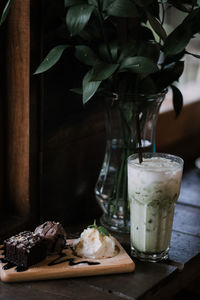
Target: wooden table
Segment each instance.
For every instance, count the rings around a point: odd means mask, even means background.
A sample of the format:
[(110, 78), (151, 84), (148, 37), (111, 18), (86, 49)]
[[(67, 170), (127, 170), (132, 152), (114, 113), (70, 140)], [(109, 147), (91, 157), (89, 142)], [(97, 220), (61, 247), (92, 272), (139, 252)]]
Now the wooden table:
[[(0, 299), (6, 300), (10, 299), (14, 300), (31, 299), (57, 300), (66, 299), (72, 300), (83, 299), (119, 300), (146, 299), (171, 299), (177, 292), (186, 287), (189, 283), (195, 279), (200, 279), (200, 172), (193, 166), (186, 169), (184, 173), (180, 197), (176, 207), (171, 244), (170, 257), (169, 261), (161, 263), (146, 263), (135, 260), (136, 268), (134, 273), (81, 278), (22, 283), (11, 283), (13, 284), (0, 283)], [(128, 237), (117, 236), (129, 252)]]

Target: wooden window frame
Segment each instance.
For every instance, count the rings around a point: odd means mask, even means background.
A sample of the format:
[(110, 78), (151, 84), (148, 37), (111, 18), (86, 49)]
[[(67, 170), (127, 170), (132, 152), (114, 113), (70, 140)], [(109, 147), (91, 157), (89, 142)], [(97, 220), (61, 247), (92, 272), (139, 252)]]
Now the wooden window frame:
[(32, 41), (40, 39), (40, 35), (39, 18), (38, 19), (40, 1), (20, 0), (14, 0), (4, 27), (5, 32), (5, 45), (6, 59), (5, 64), (6, 72), (6, 95), (4, 100), (3, 111), (5, 115), (4, 122), (4, 170), (3, 175), (4, 179), (3, 194), (3, 203), (1, 207), (0, 236), (1, 239), (17, 230), (29, 229), (39, 216), (39, 197), (39, 152), (40, 132), (39, 134), (40, 115), (39, 108), (40, 98), (40, 94), (38, 81), (32, 75), (38, 61), (39, 50), (40, 46), (36, 43), (32, 43)]

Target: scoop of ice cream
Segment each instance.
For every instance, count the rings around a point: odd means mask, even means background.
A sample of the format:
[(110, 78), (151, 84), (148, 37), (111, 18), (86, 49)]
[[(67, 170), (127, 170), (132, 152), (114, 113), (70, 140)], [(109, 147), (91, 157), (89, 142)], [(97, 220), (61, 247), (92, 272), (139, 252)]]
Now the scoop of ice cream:
[(58, 222), (51, 221), (47, 221), (39, 226), (35, 229), (34, 233), (41, 237), (45, 239), (47, 243), (47, 250), (49, 254), (57, 253), (61, 252), (64, 247), (65, 247), (66, 241), (66, 233), (62, 225)]
[(101, 234), (98, 229), (94, 228), (86, 228), (82, 233), (79, 239), (75, 240), (74, 245), (73, 244), (76, 254), (79, 256), (94, 259), (113, 257), (115, 254), (115, 242), (114, 238), (110, 235), (109, 236)]

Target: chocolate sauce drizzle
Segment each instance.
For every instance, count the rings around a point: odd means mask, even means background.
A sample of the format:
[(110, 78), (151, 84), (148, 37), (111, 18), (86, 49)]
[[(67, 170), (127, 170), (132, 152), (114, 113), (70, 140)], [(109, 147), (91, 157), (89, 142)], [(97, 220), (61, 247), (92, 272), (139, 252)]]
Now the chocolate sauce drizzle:
[(17, 266), (15, 269), (16, 272), (22, 272), (27, 270), (28, 268), (21, 266)]
[(5, 258), (1, 258), (0, 261), (2, 263), (7, 263), (8, 262)]
[(16, 267), (15, 270), (17, 272), (22, 272), (28, 269), (28, 268), (22, 266), (18, 266), (15, 264), (11, 262), (10, 262), (4, 258), (1, 258), (0, 261), (2, 263), (7, 263), (1, 268), (4, 270), (8, 270), (14, 267)]
[[(69, 265), (72, 266), (78, 265), (80, 264), (97, 265), (101, 263), (99, 262), (95, 262), (84, 260), (76, 262), (75, 261), (74, 262), (75, 258), (72, 258), (60, 259), (67, 256), (66, 254), (61, 252), (58, 257), (57, 257), (48, 264), (48, 266), (51, 266), (59, 264), (66, 262), (69, 262)], [(15, 271), (18, 272), (22, 272), (27, 270), (28, 268), (21, 266), (17, 266), (17, 265), (13, 263), (8, 261), (8, 260), (4, 258), (0, 258), (0, 262), (6, 264), (1, 268), (4, 270), (8, 270), (15, 267)]]
[(70, 267), (71, 266), (74, 266), (80, 264), (96, 265), (101, 264), (98, 262), (94, 262), (85, 260), (77, 262), (74, 261), (75, 258), (68, 258), (60, 260), (61, 258), (66, 256), (66, 254), (61, 252), (58, 257), (49, 263), (48, 266), (51, 266), (63, 263), (64, 262), (69, 262)]

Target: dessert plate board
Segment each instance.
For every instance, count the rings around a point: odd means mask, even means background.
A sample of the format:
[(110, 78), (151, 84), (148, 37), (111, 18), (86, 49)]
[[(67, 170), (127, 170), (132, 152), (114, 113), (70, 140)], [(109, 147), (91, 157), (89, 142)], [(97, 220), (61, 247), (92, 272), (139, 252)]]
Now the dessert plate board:
[[(4, 271), (3, 266), (7, 264), (0, 262), (0, 277), (3, 282), (18, 282), (39, 280), (43, 280), (67, 278), (99, 275), (132, 272), (135, 268), (135, 264), (117, 240), (116, 241), (117, 254), (113, 258), (100, 259), (87, 259), (78, 257), (74, 255), (72, 249), (69, 247), (61, 252), (67, 255), (62, 257), (58, 255), (48, 256), (44, 260), (39, 263), (29, 267), (27, 270), (21, 272), (17, 272), (15, 267), (5, 270)], [(93, 265), (88, 265), (86, 261), (90, 262), (99, 262), (99, 264)], [(3, 251), (4, 250), (0, 250), (0, 258), (4, 258)], [(73, 240), (67, 240), (67, 244), (71, 245), (73, 242)], [(52, 261), (56, 261), (57, 264), (48, 266)], [(70, 265), (69, 258), (76, 264)], [(77, 264), (76, 263), (82, 261), (86, 262), (84, 263)], [(65, 261), (61, 263), (61, 261)]]

